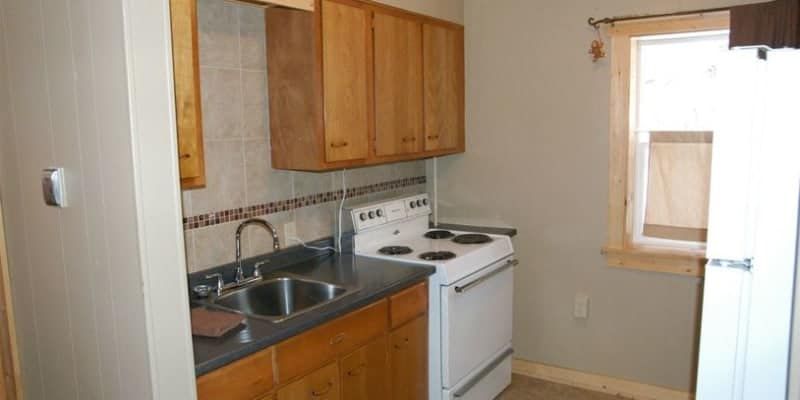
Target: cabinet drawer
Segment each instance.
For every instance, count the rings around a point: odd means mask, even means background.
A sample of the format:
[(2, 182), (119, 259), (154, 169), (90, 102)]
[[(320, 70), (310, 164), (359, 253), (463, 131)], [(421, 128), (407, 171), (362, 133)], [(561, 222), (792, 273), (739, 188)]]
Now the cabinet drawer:
[(207, 400), (223, 399), (231, 400), (251, 400), (270, 391), (274, 385), (273, 362), (272, 357), (274, 349), (270, 348), (202, 376), (197, 379), (198, 400)]
[(388, 305), (385, 299), (290, 339), (277, 345), (276, 350), (276, 358), (278, 381), (284, 382), (318, 367), (327, 361), (339, 355), (351, 352), (387, 330), (388, 314)]
[(340, 389), (339, 370), (336, 362), (334, 362), (306, 376), (279, 390), (277, 394), (277, 400), (340, 400)]
[(426, 312), (428, 305), (428, 299), (427, 284), (424, 282), (406, 289), (399, 293), (390, 297), (390, 305), (391, 327), (394, 328), (403, 324)]

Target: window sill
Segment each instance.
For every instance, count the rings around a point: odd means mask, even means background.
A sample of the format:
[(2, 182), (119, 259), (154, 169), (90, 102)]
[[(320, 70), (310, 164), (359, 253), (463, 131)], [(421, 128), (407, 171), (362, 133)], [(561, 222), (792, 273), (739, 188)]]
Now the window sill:
[(637, 248), (633, 249), (624, 249), (604, 247), (601, 252), (606, 258), (608, 266), (618, 268), (673, 274), (695, 277), (703, 277), (706, 260), (703, 252), (677, 251), (658, 249)]

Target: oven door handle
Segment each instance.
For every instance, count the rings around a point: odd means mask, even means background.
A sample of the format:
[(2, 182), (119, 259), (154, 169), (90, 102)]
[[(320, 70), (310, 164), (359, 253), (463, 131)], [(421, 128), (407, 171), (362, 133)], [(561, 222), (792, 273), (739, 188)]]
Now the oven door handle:
[(485, 281), (498, 274), (502, 272), (519, 264), (519, 261), (516, 259), (511, 259), (506, 262), (506, 264), (483, 276), (468, 283), (464, 285), (455, 287), (455, 292), (460, 294), (465, 292), (479, 285)]
[(468, 392), (482, 380), (500, 364), (507, 358), (513, 354), (514, 352), (513, 348), (509, 348), (489, 364), (475, 376), (468, 381), (463, 387), (452, 395), (456, 398), (460, 398), (467, 394)]

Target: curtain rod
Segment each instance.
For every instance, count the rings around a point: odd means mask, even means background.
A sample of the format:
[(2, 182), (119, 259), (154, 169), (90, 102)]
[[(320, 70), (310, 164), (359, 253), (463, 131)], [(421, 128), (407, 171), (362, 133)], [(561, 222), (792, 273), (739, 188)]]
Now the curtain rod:
[(653, 14), (633, 15), (609, 17), (597, 20), (593, 17), (588, 18), (588, 24), (597, 30), (601, 24), (612, 24), (616, 22), (643, 19), (679, 16), (726, 11), (730, 11), (731, 7), (720, 7), (718, 8), (713, 8), (694, 10), (657, 14)]

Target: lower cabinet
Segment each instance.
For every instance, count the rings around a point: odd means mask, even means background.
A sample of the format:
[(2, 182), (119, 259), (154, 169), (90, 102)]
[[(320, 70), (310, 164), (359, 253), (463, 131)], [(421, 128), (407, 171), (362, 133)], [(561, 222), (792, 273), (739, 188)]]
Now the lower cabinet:
[(423, 315), (391, 332), (390, 337), (390, 347), (389, 351), (390, 361), (392, 400), (421, 400), (427, 398), (427, 317)]
[(197, 382), (198, 400), (427, 400), (427, 285), (422, 283), (392, 296), (378, 301), (226, 366), (199, 377)]
[(362, 347), (340, 361), (343, 400), (368, 400), (386, 398), (386, 390), (390, 383), (387, 349), (387, 339), (385, 335)]
[(336, 362), (332, 362), (326, 366), (305, 376), (277, 391), (277, 400), (340, 400), (340, 386), (339, 369)]

